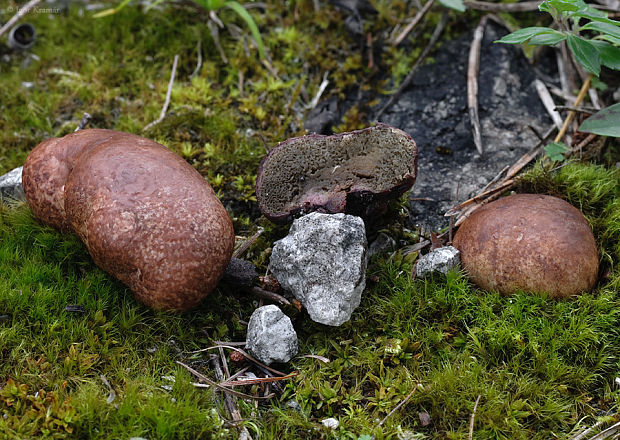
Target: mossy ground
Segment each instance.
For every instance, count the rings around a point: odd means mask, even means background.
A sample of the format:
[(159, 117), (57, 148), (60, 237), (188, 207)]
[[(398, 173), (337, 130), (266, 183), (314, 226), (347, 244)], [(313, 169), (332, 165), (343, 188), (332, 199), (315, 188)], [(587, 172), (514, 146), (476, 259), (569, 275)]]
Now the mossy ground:
[[(506, 298), (474, 289), (460, 272), (426, 281), (410, 279), (411, 261), (398, 253), (375, 258), (369, 266), (368, 287), (351, 321), (336, 329), (315, 324), (304, 314), (293, 316), (300, 342), (300, 354), (322, 355), (332, 360), (326, 364), (314, 358), (297, 358), (285, 369), (300, 371), (276, 400), (260, 405), (238, 401), (245, 425), (254, 437), (278, 439), (319, 438), (467, 438), (474, 401), (481, 396), (475, 419), (475, 439), (559, 439), (577, 427), (616, 414), (620, 395), (613, 378), (620, 375), (620, 189), (620, 171), (599, 165), (572, 164), (551, 172), (536, 166), (524, 180), (522, 189), (559, 195), (583, 210), (593, 227), (601, 255), (601, 278), (595, 291), (568, 302), (523, 294)], [(145, 134), (181, 154), (210, 180), (230, 211), (238, 234), (250, 235), (260, 224), (268, 229), (246, 255), (264, 269), (270, 243), (286, 231), (259, 218), (253, 193), (257, 164), (268, 146), (300, 132), (305, 104), (316, 94), (325, 71), (331, 72), (328, 93), (343, 96), (350, 88), (376, 81), (379, 89), (394, 87), (368, 65), (367, 53), (344, 31), (342, 16), (329, 5), (317, 12), (309, 1), (269, 2), (266, 10), (252, 9), (271, 57), (271, 69), (260, 62), (249, 38), (235, 39), (227, 29), (219, 30), (226, 62), (222, 60), (206, 25), (207, 15), (179, 5), (146, 13), (132, 6), (113, 16), (94, 20), (74, 7), (64, 14), (29, 14), (39, 34), (33, 60), (25, 53), (8, 53), (10, 60), (0, 63), (0, 174), (22, 164), (29, 150), (43, 139), (72, 132), (84, 111), (93, 114), (92, 126), (140, 133), (144, 126), (157, 118), (164, 100), (174, 54), (181, 58), (167, 118)], [(174, 361), (198, 362), (207, 356), (188, 352), (210, 346), (214, 340), (241, 341), (256, 300), (222, 284), (197, 310), (184, 314), (156, 313), (135, 302), (129, 290), (98, 269), (77, 239), (40, 225), (25, 205), (0, 208), (0, 438), (128, 438), (134, 436), (156, 439), (237, 438), (238, 430), (225, 424), (213, 391), (193, 388), (190, 375)], [(405, 2), (373, 1), (379, 12), (372, 25), (376, 36), (408, 15)], [(377, 63), (392, 67), (392, 77), (401, 78), (415, 48), (389, 49)], [(363, 112), (353, 109), (341, 128), (354, 128), (365, 122)], [(190, 80), (200, 39), (204, 58), (200, 72)], [(381, 420), (416, 387), (410, 401), (378, 427)], [(341, 422), (337, 431), (328, 431), (319, 421), (334, 416)], [(220, 18), (245, 28), (231, 11), (221, 11)], [(428, 32), (439, 14), (433, 13), (421, 32)], [(108, 403), (109, 390), (103, 378), (111, 384), (117, 398)], [(81, 305), (84, 312), (67, 312), (66, 305)], [(429, 414), (431, 423), (423, 427), (418, 414)], [(286, 406), (290, 398), (300, 403), (301, 411)], [(32, 89), (21, 86), (23, 80), (35, 83)]]

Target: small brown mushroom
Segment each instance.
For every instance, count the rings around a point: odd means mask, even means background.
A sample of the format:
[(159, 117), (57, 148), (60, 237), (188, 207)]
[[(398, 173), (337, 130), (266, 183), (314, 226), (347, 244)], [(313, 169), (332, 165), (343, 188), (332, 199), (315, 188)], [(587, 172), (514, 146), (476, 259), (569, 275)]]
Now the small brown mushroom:
[(593, 289), (598, 273), (598, 257), (596, 244), (589, 224), (579, 210), (561, 199), (547, 195), (529, 194), (519, 194), (506, 197), (479, 208), (461, 225), (454, 238), (453, 244), (461, 253), (462, 265), (474, 283), (486, 290), (496, 290), (503, 294), (511, 294), (521, 290), (539, 293), (545, 292), (552, 297), (565, 298)]
[(409, 135), (403, 131), (385, 124), (379, 124), (370, 128), (328, 136), (314, 134), (290, 139), (275, 146), (262, 161), (257, 175), (256, 194), (260, 209), (267, 218), (277, 223), (285, 223), (291, 221), (293, 217), (313, 211), (332, 213), (344, 212), (367, 218), (378, 211), (387, 200), (399, 196), (413, 186), (417, 171), (417, 146)]
[(230, 218), (210, 186), (202, 176), (181, 158), (154, 141), (126, 133), (104, 130), (83, 130), (58, 139), (50, 139), (38, 145), (27, 158), (23, 172), (23, 184), (27, 200), (36, 217), (55, 227), (76, 233), (85, 244), (97, 265), (127, 285), (141, 302), (158, 309), (186, 310), (196, 305), (215, 287), (231, 257), (234, 243), (234, 234)]

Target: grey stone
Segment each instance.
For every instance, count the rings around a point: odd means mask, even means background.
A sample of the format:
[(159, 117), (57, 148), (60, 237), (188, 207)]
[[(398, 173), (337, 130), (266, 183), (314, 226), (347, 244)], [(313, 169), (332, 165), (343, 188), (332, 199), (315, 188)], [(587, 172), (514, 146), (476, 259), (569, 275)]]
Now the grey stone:
[(458, 266), (460, 263), (460, 252), (452, 246), (445, 246), (436, 249), (421, 257), (416, 264), (416, 277), (422, 278), (434, 273), (441, 273), (445, 275), (451, 269)]
[(22, 171), (23, 167), (19, 167), (0, 177), (0, 202), (5, 201), (9, 199), (13, 200), (24, 201), (25, 197), (22, 185)]
[(255, 266), (249, 261), (233, 257), (226, 268), (221, 281), (227, 282), (234, 285), (246, 287), (251, 287), (254, 282), (258, 279), (258, 273)]
[(254, 311), (249, 321), (246, 345), (246, 349), (255, 357), (262, 362), (266, 364), (270, 364), (275, 362), (284, 363), (289, 361), (297, 354), (298, 346), (297, 335), (290, 320), (276, 305), (268, 305), (259, 308)]
[(365, 274), (367, 262), (367, 244), (364, 224), (361, 218), (344, 214), (325, 214), (314, 212), (294, 221), (287, 237), (274, 243), (269, 268), (282, 287), (290, 291), (304, 306), (313, 320), (326, 325), (338, 326), (349, 320), (354, 310), (358, 307), (365, 284)]

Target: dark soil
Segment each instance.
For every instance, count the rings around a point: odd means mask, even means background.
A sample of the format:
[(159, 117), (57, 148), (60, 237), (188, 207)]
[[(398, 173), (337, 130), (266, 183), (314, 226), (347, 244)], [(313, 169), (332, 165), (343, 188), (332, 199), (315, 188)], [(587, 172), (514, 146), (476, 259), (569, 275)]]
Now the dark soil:
[(405, 130), (416, 140), (419, 150), (419, 169), (416, 183), (410, 195), (411, 221), (418, 226), (426, 226), (436, 230), (446, 227), (449, 220), (442, 215), (455, 204), (455, 194), (458, 186), (458, 201), (463, 201), (477, 192), (506, 166), (512, 164), (539, 141), (528, 125), (535, 127), (539, 133), (546, 131), (551, 122), (538, 97), (534, 84), (536, 73), (524, 56), (519, 47), (492, 43), (508, 32), (491, 21), (486, 27), (482, 46), (479, 77), (479, 111), (484, 151), (482, 156), (475, 150), (467, 107), (467, 88), (466, 83), (468, 54), (472, 36), (471, 32), (441, 46), (434, 56), (435, 62), (421, 67), (415, 75), (411, 85), (382, 117), (381, 121)]

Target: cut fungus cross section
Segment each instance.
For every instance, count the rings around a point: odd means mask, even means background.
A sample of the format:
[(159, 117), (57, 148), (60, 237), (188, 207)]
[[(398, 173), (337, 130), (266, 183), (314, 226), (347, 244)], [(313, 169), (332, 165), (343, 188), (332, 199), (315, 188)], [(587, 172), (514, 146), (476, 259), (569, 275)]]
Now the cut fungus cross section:
[(329, 213), (346, 213), (367, 217), (381, 210), (386, 201), (399, 196), (412, 187), (415, 181), (417, 170), (417, 147), (412, 138), (403, 131), (385, 124), (379, 124), (370, 128), (328, 136), (314, 134), (290, 139), (273, 148), (261, 163), (257, 177), (256, 194), (260, 209), (266, 217), (277, 223), (287, 223), (295, 217), (314, 211)]

